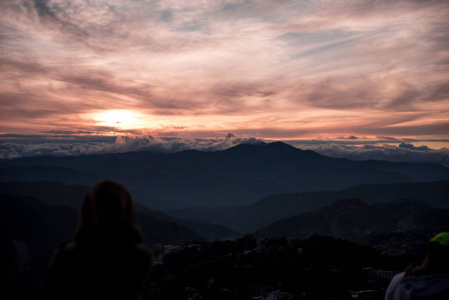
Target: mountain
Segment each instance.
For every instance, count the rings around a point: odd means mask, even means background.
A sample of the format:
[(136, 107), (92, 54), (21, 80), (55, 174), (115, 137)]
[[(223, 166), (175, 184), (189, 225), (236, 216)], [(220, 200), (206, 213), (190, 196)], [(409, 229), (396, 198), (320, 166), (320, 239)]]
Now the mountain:
[(57, 206), (68, 206), (77, 209), (79, 209), (89, 188), (88, 186), (78, 184), (76, 185), (68, 184), (59, 182), (45, 181), (36, 181), (34, 182), (0, 182), (0, 193), (15, 195), (19, 195), (32, 197), (38, 199), (43, 202)]
[(198, 206), (206, 206), (219, 207), (251, 204), (266, 195), (327, 190), (334, 191), (357, 185), (372, 184), (427, 182), (442, 180), (449, 180), (449, 168), (435, 164), (413, 163), (396, 163), (381, 161), (355, 161), (326, 157), (312, 151), (304, 151), (280, 142), (275, 143), (241, 144), (223, 151), (211, 152), (202, 152), (192, 150), (169, 154), (144, 152), (138, 152), (72, 157), (42, 157), (20, 158), (0, 161), (0, 181), (58, 181), (66, 183), (90, 185), (102, 178), (113, 178), (123, 181), (131, 190), (136, 201), (157, 210), (166, 210)]
[(198, 207), (168, 211), (167, 213), (175, 218), (182, 219), (194, 218), (217, 224), (221, 224), (244, 233), (250, 233), (279, 219), (297, 215), (319, 209), (323, 207), (331, 204), (341, 199), (354, 198), (356, 197), (362, 199), (371, 204), (378, 203), (385, 203), (400, 199), (417, 199), (436, 207), (449, 209), (449, 181), (438, 181), (436, 182), (427, 182), (405, 183), (374, 185), (363, 185), (347, 188), (340, 191), (327, 191), (296, 193), (273, 195), (264, 197), (252, 205), (214, 208), (206, 207)]
[(53, 254), (62, 242), (72, 241), (78, 219), (78, 212), (71, 208), (64, 206), (56, 207), (42, 202), (32, 197), (20, 196), (13, 196), (5, 194), (0, 194), (0, 251), (2, 259), (0, 270), (2, 278), (10, 278), (11, 281), (21, 283), (25, 279), (21, 277), (26, 275), (26, 279), (31, 286), (41, 284)]
[[(49, 204), (32, 197), (4, 194), (0, 194), (1, 216), (3, 236), (10, 240), (31, 240), (35, 241), (50, 240), (60, 242), (67, 242), (73, 240), (73, 236), (78, 222), (79, 214), (78, 210), (67, 206), (57, 206)], [(141, 213), (137, 213), (137, 218), (146, 242), (150, 245), (158, 243), (165, 244), (177, 244), (196, 239), (203, 239), (190, 229), (175, 222), (160, 219)]]
[[(449, 230), (449, 210), (434, 207), (417, 200), (397, 200), (390, 203), (376, 204), (369, 204), (357, 198), (339, 200), (329, 206), (310, 212), (277, 221), (253, 234), (258, 238), (277, 237), (284, 236), (290, 239), (305, 239), (314, 235), (327, 235), (347, 240), (359, 242), (366, 242), (368, 238), (372, 239), (376, 234), (393, 233), (425, 232), (434, 233)], [(424, 242), (429, 241), (425, 238)]]
[[(0, 182), (0, 193), (22, 196), (26, 196), (34, 198), (51, 205), (58, 206), (68, 206), (77, 210), (81, 207), (84, 198), (89, 188), (89, 186), (65, 184), (59, 182), (43, 181), (37, 182)], [(167, 233), (163, 227), (168, 224), (175, 223), (187, 227), (196, 232), (200, 236), (193, 236), (198, 239), (203, 238), (213, 240), (217, 239), (220, 240), (228, 238), (240, 236), (241, 234), (222, 225), (215, 225), (199, 220), (179, 220), (160, 211), (153, 210), (141, 204), (136, 202), (136, 212), (140, 215), (144, 215), (161, 221), (165, 221), (165, 225), (154, 224), (155, 228), (162, 227), (162, 232), (161, 236), (156, 236), (156, 232), (152, 232), (151, 236), (156, 238), (157, 242), (172, 243), (179, 240), (179, 237), (172, 236), (171, 238), (165, 239), (163, 235)], [(185, 239), (193, 238), (192, 234), (188, 233)], [(154, 240), (152, 237), (150, 241)]]
[(87, 171), (65, 167), (53, 166), (37, 166), (35, 165), (27, 167), (13, 166), (6, 167), (0, 171), (0, 181), (4, 182), (19, 181), (39, 181), (43, 180), (50, 181), (57, 181), (67, 183), (75, 183), (84, 184), (96, 181), (97, 177), (94, 173)]

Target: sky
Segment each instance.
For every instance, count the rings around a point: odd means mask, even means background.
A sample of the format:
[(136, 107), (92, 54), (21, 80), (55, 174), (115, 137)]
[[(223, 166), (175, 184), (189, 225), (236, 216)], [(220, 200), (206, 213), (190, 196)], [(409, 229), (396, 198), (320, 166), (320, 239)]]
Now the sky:
[(232, 133), (232, 140), (285, 140), (296, 146), (322, 148), (323, 142), (331, 149), (329, 140), (341, 147), (370, 150), (374, 147), (388, 148), (392, 146), (410, 151), (447, 150), (449, 144), (449, 1), (352, 1), (268, 1), (262, 0), (208, 1), (149, 1), (1, 0), (0, 5), (0, 145), (0, 158), (17, 156), (26, 140), (31, 145), (69, 139), (97, 142), (114, 136), (112, 144), (122, 143), (124, 137), (137, 141), (147, 140), (154, 141), (155, 137), (172, 137), (185, 140), (212, 139), (206, 144), (214, 144), (217, 138), (228, 144), (227, 134)]

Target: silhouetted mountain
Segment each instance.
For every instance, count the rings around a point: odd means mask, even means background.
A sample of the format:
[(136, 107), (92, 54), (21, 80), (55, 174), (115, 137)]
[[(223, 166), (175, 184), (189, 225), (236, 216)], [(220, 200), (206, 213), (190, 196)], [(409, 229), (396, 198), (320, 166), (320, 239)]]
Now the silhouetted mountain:
[(99, 179), (108, 178), (115, 178), (122, 181), (132, 190), (136, 201), (158, 210), (164, 210), (206, 205), (216, 207), (227, 205), (243, 205), (253, 203), (264, 196), (272, 194), (329, 190), (339, 190), (347, 187), (364, 184), (379, 184), (409, 182), (426, 182), (449, 179), (449, 169), (437, 164), (407, 163), (396, 163), (380, 161), (355, 161), (326, 157), (311, 151), (304, 151), (280, 142), (274, 143), (242, 144), (223, 151), (211, 152), (201, 152), (193, 150), (170, 154), (139, 152), (71, 157), (42, 157), (22, 158), (0, 161), (0, 181), (37, 181), (48, 180), (90, 185)]
[(449, 229), (449, 210), (446, 209), (436, 208), (417, 200), (397, 200), (390, 203), (378, 204), (371, 205), (357, 198), (339, 200), (332, 205), (323, 208), (319, 210), (280, 220), (256, 232), (254, 235), (259, 238), (286, 236), (289, 239), (304, 239), (314, 235), (327, 235), (352, 241), (360, 242), (365, 241), (368, 235), (372, 235), (377, 233), (394, 232), (404, 233), (405, 232), (437, 232)]
[(60, 182), (44, 181), (37, 181), (35, 182), (0, 182), (0, 193), (15, 195), (19, 195), (32, 197), (49, 204), (57, 206), (68, 206), (79, 210), (89, 187), (84, 185), (79, 185), (65, 184)]
[(78, 213), (75, 209), (64, 206), (56, 207), (42, 202), (34, 198), (23, 196), (15, 196), (0, 194), (0, 225), (1, 251), (3, 262), (1, 272), (3, 276), (11, 276), (13, 281), (20, 281), (25, 280), (16, 274), (26, 274), (26, 280), (28, 280), (30, 285), (41, 284), (51, 258), (60, 243), (72, 241), (78, 219)]
[(90, 182), (95, 181), (97, 177), (92, 172), (65, 167), (45, 166), (38, 166), (22, 167), (10, 166), (1, 170), (0, 175), (0, 181), (6, 182), (17, 181), (40, 181), (44, 180), (51, 181), (57, 181), (65, 183), (70, 183), (87, 184)]
[[(84, 199), (85, 195), (89, 188), (89, 186), (65, 184), (58, 182), (42, 181), (44, 182), (0, 182), (0, 193), (23, 196), (27, 196), (35, 198), (43, 202), (57, 206), (65, 205), (79, 210)], [(166, 221), (172, 223), (182, 224), (198, 233), (200, 237), (213, 240), (239, 236), (239, 233), (220, 225), (213, 225), (203, 221), (184, 221), (178, 220), (160, 211), (153, 210), (139, 203), (136, 203), (136, 210), (139, 215), (145, 215), (162, 221)], [(160, 242), (164, 241), (163, 235), (166, 234), (162, 224), (162, 236), (156, 238)], [(171, 243), (180, 238), (167, 238), (164, 243)], [(192, 237), (191, 232), (186, 237), (187, 240)], [(160, 227), (160, 224), (154, 224)], [(153, 237), (156, 234), (152, 233)]]
[(347, 188), (340, 191), (327, 191), (298, 193), (274, 195), (264, 197), (252, 205), (246, 206), (224, 207), (219, 208), (201, 207), (191, 208), (169, 211), (170, 215), (180, 219), (187, 218), (192, 218), (201, 219), (211, 223), (221, 224), (244, 233), (250, 233), (279, 219), (297, 215), (318, 209), (342, 199), (357, 197), (363, 199), (367, 202), (372, 204), (377, 203), (390, 202), (399, 199), (418, 199), (433, 206), (443, 208), (449, 209), (449, 181), (437, 181), (439, 182), (385, 184), (383, 185), (364, 185)]
[[(66, 206), (54, 206), (32, 197), (24, 196), (14, 196), (6, 194), (0, 194), (2, 218), (3, 229), (12, 230), (7, 232), (7, 236), (11, 239), (20, 240), (25, 239), (22, 233), (39, 240), (52, 239), (61, 242), (72, 240), (75, 227), (78, 222), (79, 210)], [(144, 235), (145, 241), (149, 244), (159, 243), (166, 244), (176, 244), (195, 239), (203, 239), (189, 228), (172, 221), (162, 220), (149, 215), (138, 212), (137, 215), (139, 223)], [(53, 234), (52, 231), (63, 232), (63, 234)], [(66, 230), (67, 226), (71, 228), (70, 232)], [(47, 237), (44, 239), (39, 237), (42, 235)]]

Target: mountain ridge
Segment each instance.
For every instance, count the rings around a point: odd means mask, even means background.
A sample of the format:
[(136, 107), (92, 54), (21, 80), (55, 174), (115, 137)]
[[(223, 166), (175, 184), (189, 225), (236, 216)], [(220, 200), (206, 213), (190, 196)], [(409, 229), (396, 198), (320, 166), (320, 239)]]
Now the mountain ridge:
[(213, 222), (221, 224), (244, 233), (250, 233), (279, 219), (288, 217), (315, 210), (331, 204), (341, 199), (354, 198), (360, 198), (371, 204), (392, 202), (398, 199), (409, 199), (414, 198), (422, 201), (435, 207), (449, 209), (449, 181), (438, 181), (434, 182), (384, 184), (380, 185), (363, 185), (351, 187), (338, 191), (327, 191), (279, 194), (266, 196), (261, 198), (252, 205), (220, 207), (221, 208), (201, 207), (175, 210), (167, 212), (168, 214), (178, 218), (199, 218), (209, 222)]
[[(210, 205), (217, 207), (223, 206), (252, 204), (264, 196), (274, 194), (327, 190), (337, 190), (363, 184), (376, 184), (449, 180), (449, 168), (434, 164), (406, 163), (396, 163), (381, 161), (353, 161), (345, 159), (327, 157), (309, 150), (302, 150), (281, 142), (272, 143), (241, 144), (223, 151), (205, 152), (191, 150), (174, 153), (134, 152), (73, 157), (54, 157), (20, 158), (16, 160), (0, 161), (0, 181), (24, 181), (51, 180), (79, 184), (90, 185), (103, 178), (114, 178), (123, 182), (134, 191), (135, 199), (149, 207), (164, 211), (195, 206)], [(61, 173), (64, 167), (70, 169), (65, 173)]]
[(435, 233), (446, 230), (449, 226), (449, 209), (436, 208), (422, 201), (411, 199), (399, 199), (390, 203), (370, 204), (358, 198), (342, 199), (330, 205), (317, 210), (279, 220), (255, 232), (254, 236), (258, 238), (277, 237), (285, 236), (289, 239), (305, 239), (314, 235), (327, 235), (356, 242), (367, 242), (367, 237), (382, 233), (431, 232)]
[[(62, 184), (58, 182), (41, 182), (32, 183), (24, 182), (12, 182), (8, 183), (0, 182), (0, 194), (8, 194), (12, 196), (25, 197), (30, 197), (50, 205), (57, 207), (65, 206), (79, 211), (89, 187), (82, 185), (78, 185)], [(227, 228), (222, 225), (216, 225), (208, 223), (204, 221), (196, 220), (180, 220), (170, 216), (160, 211), (154, 210), (136, 201), (136, 213), (139, 215), (144, 215), (161, 221), (175, 223), (180, 226), (184, 226), (196, 232), (199, 236), (194, 237), (198, 239), (203, 238), (214, 240), (215, 239), (222, 239), (241, 235), (240, 233)], [(161, 223), (163, 228), (164, 224)]]

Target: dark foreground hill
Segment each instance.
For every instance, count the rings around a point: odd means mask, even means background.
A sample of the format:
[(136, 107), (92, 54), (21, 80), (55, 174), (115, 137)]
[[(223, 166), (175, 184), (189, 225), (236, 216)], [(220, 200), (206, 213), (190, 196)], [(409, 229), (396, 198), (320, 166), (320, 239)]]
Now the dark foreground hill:
[[(299, 299), (310, 300), (333, 299), (360, 299), (383, 300), (389, 281), (396, 272), (401, 271), (412, 261), (422, 261), (422, 255), (386, 256), (369, 247), (330, 237), (314, 236), (308, 239), (290, 241), (285, 238), (271, 238), (257, 242), (252, 236), (245, 236), (233, 241), (198, 242), (194, 244), (187, 244), (174, 250), (163, 252), (163, 259), (155, 265), (143, 288), (143, 300), (190, 299), (219, 299), (224, 300), (247, 299)], [(22, 281), (1, 281), (0, 298), (5, 299), (39, 299), (39, 285), (24, 281), (31, 269), (22, 269)], [(27, 249), (18, 244), (22, 258), (28, 258)]]
[(390, 279), (396, 272), (401, 271), (412, 261), (421, 261), (422, 257), (392, 257), (382, 255), (369, 247), (330, 237), (314, 236), (308, 239), (290, 241), (285, 238), (270, 238), (257, 242), (250, 236), (246, 236), (235, 241), (210, 242), (186, 246), (176, 252), (168, 254), (164, 257), (163, 264), (155, 266), (149, 282), (145, 291), (151, 300), (180, 299), (220, 299), (224, 300), (247, 299), (298, 299), (311, 300), (334, 299), (363, 299), (380, 300), (384, 299), (385, 291)]
[[(28, 196), (13, 196), (6, 194), (0, 194), (0, 253), (2, 262), (1, 273), (2, 279), (10, 277), (10, 280), (24, 283), (21, 276), (25, 275), (30, 284), (42, 281), (46, 269), (54, 252), (61, 243), (72, 241), (77, 226), (79, 213), (76, 209), (66, 206), (54, 206)], [(190, 229), (176, 223), (158, 219), (144, 214), (138, 214), (138, 219), (146, 244), (151, 245), (158, 243), (165, 244), (178, 244), (195, 239), (199, 240), (203, 239)]]
[(273, 143), (242, 144), (226, 150), (214, 152), (187, 151), (171, 154), (140, 152), (72, 157), (42, 157), (22, 158), (0, 161), (0, 181), (56, 181), (73, 184), (92, 185), (95, 181), (105, 178), (115, 178), (121, 180), (131, 189), (136, 200), (154, 209), (165, 210), (207, 205), (212, 207), (242, 205), (248, 205), (267, 195), (310, 191), (337, 190), (361, 184), (382, 184), (408, 182), (428, 182), (440, 180), (449, 180), (449, 169), (437, 164), (413, 163), (396, 163), (381, 161), (355, 161), (326, 157), (312, 151), (304, 151), (280, 142)]
[(280, 219), (289, 217), (316, 210), (331, 204), (342, 199), (355, 198), (359, 198), (369, 203), (387, 203), (399, 199), (417, 199), (436, 207), (449, 209), (449, 181), (439, 181), (437, 182), (405, 183), (374, 185), (364, 185), (346, 188), (340, 191), (326, 191), (297, 193), (274, 195), (264, 197), (252, 205), (242, 206), (214, 208), (202, 207), (184, 209), (169, 211), (169, 214), (177, 218), (187, 218), (200, 219), (209, 222), (223, 225), (245, 233), (251, 233)]
[[(377, 240), (376, 247), (381, 248), (396, 247), (404, 237), (409, 240), (405, 245), (410, 248), (421, 242), (423, 248), (431, 235), (443, 231), (449, 230), (449, 210), (433, 207), (418, 200), (398, 200), (390, 203), (376, 204), (371, 205), (357, 198), (341, 200), (319, 210), (280, 220), (254, 233), (257, 238), (280, 237), (284, 236), (290, 239), (305, 239), (314, 235), (325, 235), (361, 243), (369, 243)], [(428, 238), (418, 239), (413, 235), (428, 233)], [(392, 240), (384, 237), (388, 234)]]

